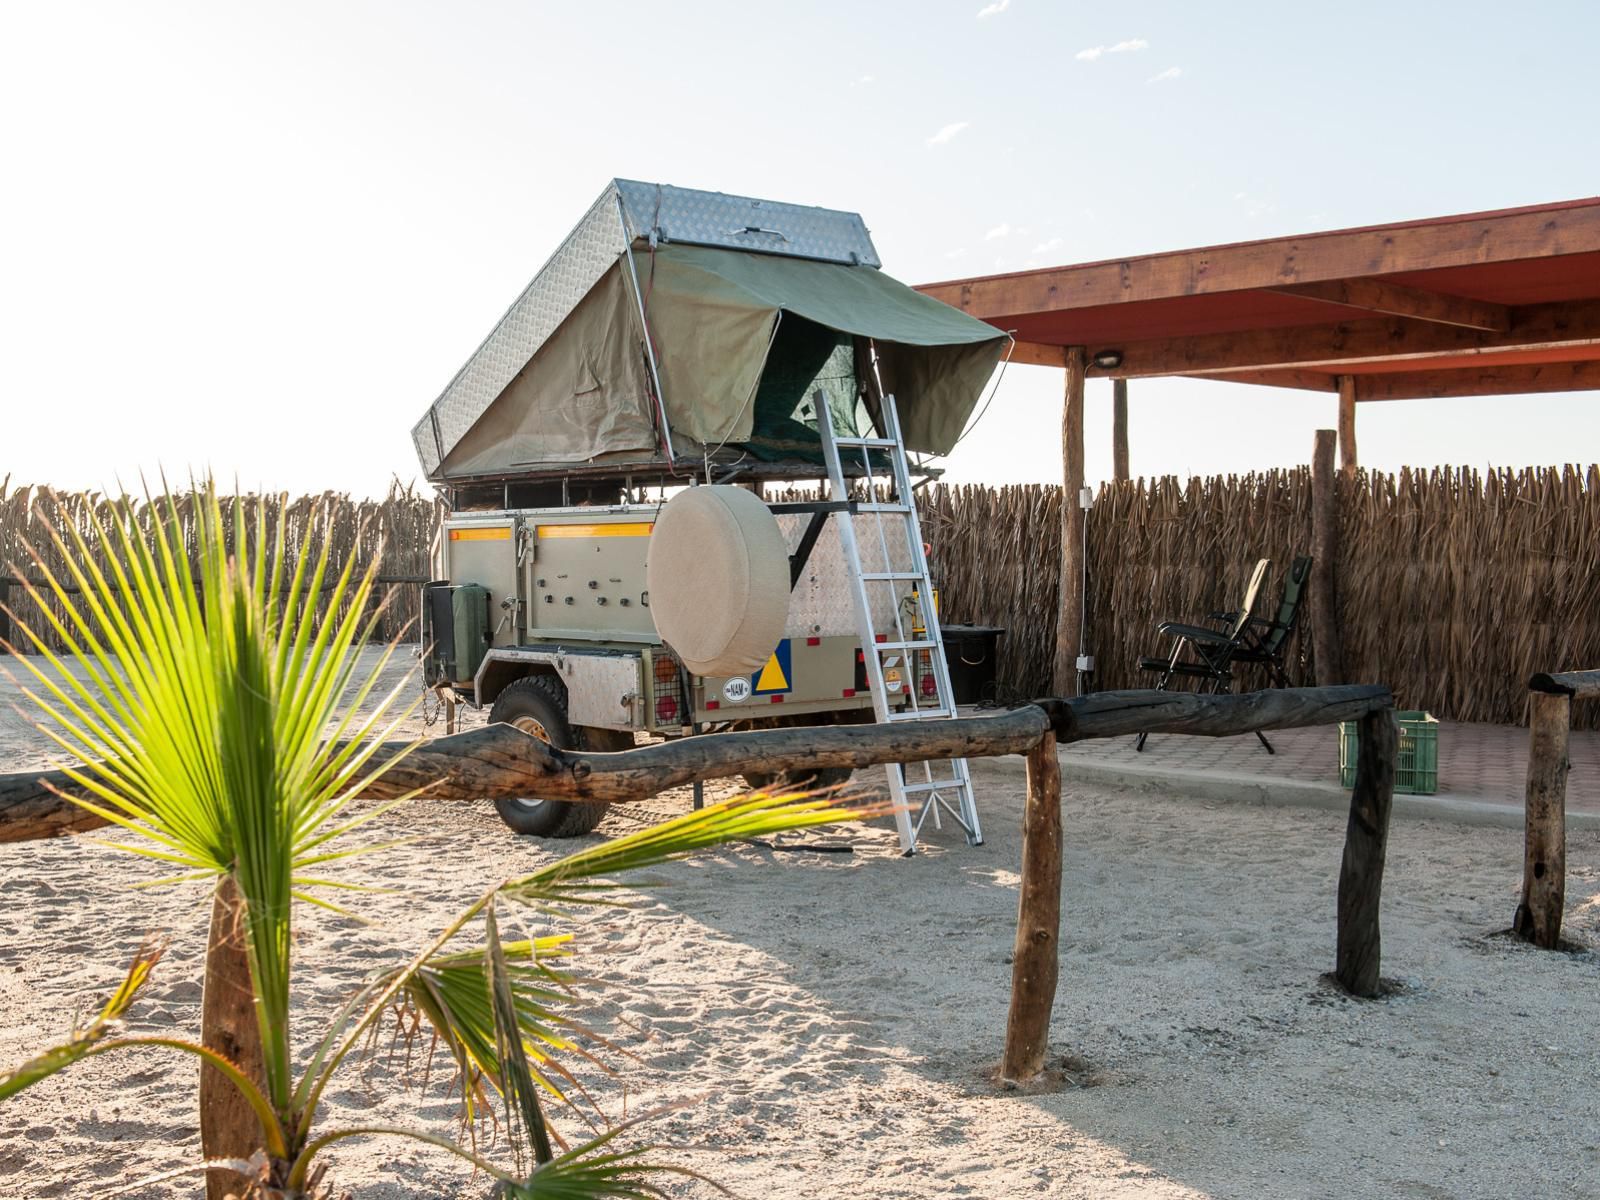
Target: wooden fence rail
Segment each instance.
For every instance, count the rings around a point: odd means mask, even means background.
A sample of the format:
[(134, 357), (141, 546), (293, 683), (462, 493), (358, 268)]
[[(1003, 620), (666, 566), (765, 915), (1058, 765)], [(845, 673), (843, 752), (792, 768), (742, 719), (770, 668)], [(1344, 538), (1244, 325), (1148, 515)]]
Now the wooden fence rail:
[(1569, 770), (1568, 742), (1572, 700), (1600, 697), (1600, 670), (1533, 675), (1529, 683), (1530, 701), (1529, 751), (1525, 795), (1525, 849), (1523, 887), (1512, 925), (1517, 935), (1544, 949), (1558, 949), (1564, 915), (1566, 860), (1566, 787)]
[[(1028, 784), (1012, 991), (1001, 1071), (1003, 1079), (1026, 1080), (1043, 1070), (1059, 964), (1062, 832), (1058, 743), (1147, 732), (1219, 736), (1356, 719), (1362, 721), (1362, 746), (1339, 882), (1335, 974), (1340, 984), (1358, 996), (1375, 996), (1380, 982), (1379, 906), (1397, 746), (1390, 691), (1379, 686), (1345, 686), (1224, 695), (1132, 691), (1033, 701), (997, 715), (903, 724), (766, 730), (698, 736), (611, 754), (561, 750), (507, 725), (492, 725), (430, 741), (414, 749), (367, 791), (376, 799), (420, 789), (429, 800), (475, 800), (534, 795), (567, 801), (635, 801), (686, 783), (747, 773), (1016, 754), (1027, 754)], [(104, 822), (71, 801), (74, 782), (61, 771), (0, 775), (0, 841), (18, 841), (89, 829)]]

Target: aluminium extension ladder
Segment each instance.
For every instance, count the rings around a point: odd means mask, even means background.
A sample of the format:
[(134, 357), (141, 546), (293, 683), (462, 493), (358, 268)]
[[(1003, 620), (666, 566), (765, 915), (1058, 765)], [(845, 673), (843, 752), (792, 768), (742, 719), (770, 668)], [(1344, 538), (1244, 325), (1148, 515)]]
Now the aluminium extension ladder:
[[(826, 400), (819, 392), (815, 404), (833, 500), (850, 500), (841, 453), (860, 455), (862, 498), (837, 516), (840, 541), (848, 570), (862, 651), (877, 721), (881, 724), (954, 718), (957, 713), (893, 395), (880, 395), (884, 437), (846, 437), (833, 433)], [(888, 763), (887, 774), (902, 852), (911, 855), (928, 816), (941, 829), (941, 810), (959, 824), (971, 846), (984, 842), (965, 758), (909, 764)], [(863, 542), (873, 570), (863, 568)], [(901, 709), (890, 707), (903, 699), (909, 702)], [(931, 677), (931, 696), (923, 690)]]

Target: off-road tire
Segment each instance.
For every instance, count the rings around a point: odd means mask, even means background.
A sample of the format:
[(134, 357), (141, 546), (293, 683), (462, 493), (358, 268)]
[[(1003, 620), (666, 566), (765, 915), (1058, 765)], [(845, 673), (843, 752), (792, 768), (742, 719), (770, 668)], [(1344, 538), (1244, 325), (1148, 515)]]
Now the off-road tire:
[[(567, 719), (566, 690), (560, 679), (552, 675), (537, 675), (517, 680), (502, 690), (490, 710), (489, 723), (517, 724), (519, 720), (540, 727), (527, 729), (537, 737), (541, 728), (547, 741), (560, 749), (607, 751), (632, 747), (632, 735), (617, 731), (572, 726)], [(520, 835), (554, 838), (571, 838), (590, 833), (597, 827), (609, 806), (608, 802), (582, 803), (531, 799), (496, 799), (495, 808), (505, 824)]]

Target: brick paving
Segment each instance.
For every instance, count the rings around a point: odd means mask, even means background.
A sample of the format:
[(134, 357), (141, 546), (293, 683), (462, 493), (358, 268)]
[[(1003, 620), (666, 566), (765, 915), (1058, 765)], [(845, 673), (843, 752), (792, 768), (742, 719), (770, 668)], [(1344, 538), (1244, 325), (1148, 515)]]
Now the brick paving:
[[(1338, 734), (1334, 726), (1280, 731), (1269, 734), (1277, 753), (1269, 756), (1254, 735), (1220, 738), (1153, 734), (1142, 753), (1135, 752), (1133, 737), (1081, 742), (1067, 748), (1062, 757), (1106, 767), (1128, 766), (1141, 772), (1169, 771), (1175, 774), (1212, 773), (1225, 776), (1338, 784)], [(1525, 728), (1444, 722), (1439, 725), (1439, 797), (1497, 804), (1522, 804), (1529, 736)], [(1573, 731), (1568, 752), (1572, 764), (1567, 795), (1568, 809), (1600, 814), (1600, 731)]]

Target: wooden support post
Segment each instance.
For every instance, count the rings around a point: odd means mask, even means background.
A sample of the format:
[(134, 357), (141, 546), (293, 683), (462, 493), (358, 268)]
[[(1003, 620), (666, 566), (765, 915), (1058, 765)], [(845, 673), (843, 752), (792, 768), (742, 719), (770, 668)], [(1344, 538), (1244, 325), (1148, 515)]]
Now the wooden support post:
[(1039, 1074), (1045, 1065), (1050, 1019), (1057, 982), (1062, 870), (1062, 829), (1059, 761), (1055, 734), (1049, 732), (1026, 754), (1027, 786), (1017, 931), (1014, 945), (1012, 990), (1001, 1070), (1001, 1080), (1024, 1082)]
[(1514, 919), (1514, 933), (1543, 949), (1556, 949), (1559, 943), (1564, 907), (1566, 828), (1565, 797), (1569, 766), (1568, 745), (1571, 697), (1567, 695), (1535, 692), (1531, 694), (1529, 749), (1525, 799), (1525, 856), (1522, 894)]
[[(202, 1003), (202, 1044), (226, 1057), (265, 1090), (264, 1061), (245, 939), (245, 913), (241, 896), (231, 875), (223, 875), (216, 887), (207, 948)], [(230, 1081), (212, 1065), (202, 1063), (198, 1097), (203, 1159), (227, 1158), (246, 1160), (264, 1144), (258, 1116)], [(228, 1169), (210, 1169), (206, 1174), (206, 1200), (221, 1200), (245, 1190), (244, 1177)]]
[(1398, 727), (1392, 710), (1384, 709), (1366, 714), (1359, 723), (1359, 752), (1338, 889), (1336, 975), (1339, 984), (1354, 995), (1371, 998), (1379, 993), (1381, 950), (1379, 915), (1386, 846), (1398, 753)]
[(1083, 347), (1068, 347), (1065, 352), (1066, 372), (1062, 417), (1063, 488), (1061, 496), (1061, 561), (1055, 659), (1053, 675), (1055, 695), (1070, 696), (1079, 694), (1076, 661), (1082, 647), (1084, 563), (1083, 546), (1085, 514), (1078, 500), (1084, 481), (1084, 398), (1087, 356)]
[(1338, 376), (1339, 401), (1338, 420), (1338, 436), (1341, 472), (1347, 480), (1354, 480), (1358, 466), (1358, 461), (1355, 424), (1356, 400), (1355, 393), (1356, 381), (1353, 375)]
[(1124, 379), (1114, 379), (1113, 384), (1113, 477), (1115, 481), (1124, 482), (1130, 479), (1128, 436), (1128, 382)]
[(1312, 629), (1315, 675), (1318, 686), (1330, 686), (1345, 682), (1342, 643), (1339, 633), (1337, 599), (1337, 570), (1339, 513), (1334, 465), (1335, 431), (1319, 429), (1316, 433), (1312, 466), (1312, 562), (1309, 602)]

